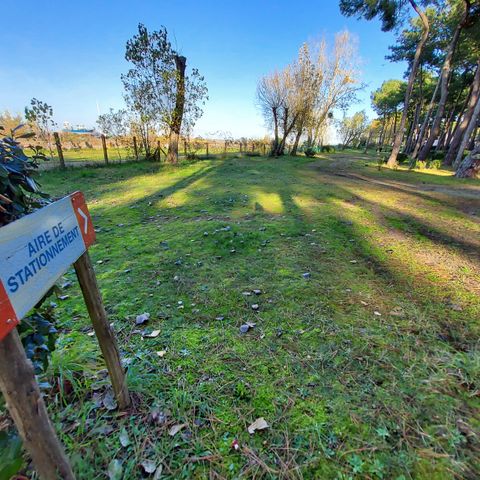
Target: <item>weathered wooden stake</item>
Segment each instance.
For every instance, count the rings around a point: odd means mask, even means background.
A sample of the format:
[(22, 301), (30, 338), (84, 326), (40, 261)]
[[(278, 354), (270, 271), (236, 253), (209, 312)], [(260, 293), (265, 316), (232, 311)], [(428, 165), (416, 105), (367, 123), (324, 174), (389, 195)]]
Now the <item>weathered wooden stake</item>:
[(209, 154), (209, 146), (207, 141), (206, 146), (206, 155), (208, 158)]
[(107, 166), (109, 162), (108, 155), (107, 147), (106, 143), (106, 139), (105, 135), (102, 134), (101, 137), (102, 142), (103, 152), (105, 163)]
[(95, 273), (87, 250), (74, 264), (75, 269), (91, 321), (106, 363), (119, 408), (124, 409), (130, 405), (130, 398), (126, 382), (125, 372), (121, 364), (120, 356), (114, 334), (108, 322), (107, 316), (99, 289), (97, 283)]
[(157, 148), (158, 157), (157, 159), (159, 163), (161, 160), (161, 153), (162, 149), (161, 148), (161, 144), (159, 140), (157, 142)]
[(264, 157), (266, 153), (266, 146), (267, 145), (263, 144), (263, 153)]
[(134, 152), (135, 157), (137, 161), (139, 160), (138, 151), (137, 141), (135, 136), (133, 136), (133, 140)]
[(48, 417), (47, 411), (36, 381), (32, 364), (27, 358), (17, 330), (13, 329), (0, 343), (0, 388), (6, 401), (10, 413), (26, 448), (32, 459), (36, 471), (42, 480), (74, 480), (75, 478), (68, 459)]
[(224, 144), (224, 154), (228, 153), (227, 152), (227, 141), (225, 141)]
[(60, 139), (58, 132), (54, 132), (53, 134), (56, 147), (59, 158), (60, 164), (60, 166), (63, 170), (65, 168), (65, 164), (62, 147)]

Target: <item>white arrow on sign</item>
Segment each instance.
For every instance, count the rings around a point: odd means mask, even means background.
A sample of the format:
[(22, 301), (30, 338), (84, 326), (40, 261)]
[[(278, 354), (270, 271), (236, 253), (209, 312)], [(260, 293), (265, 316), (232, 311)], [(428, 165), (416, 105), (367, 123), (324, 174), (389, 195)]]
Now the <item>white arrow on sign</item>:
[(85, 223), (84, 226), (84, 233), (87, 234), (88, 230), (88, 216), (79, 208), (77, 208), (77, 209), (79, 213), (82, 217), (83, 218)]

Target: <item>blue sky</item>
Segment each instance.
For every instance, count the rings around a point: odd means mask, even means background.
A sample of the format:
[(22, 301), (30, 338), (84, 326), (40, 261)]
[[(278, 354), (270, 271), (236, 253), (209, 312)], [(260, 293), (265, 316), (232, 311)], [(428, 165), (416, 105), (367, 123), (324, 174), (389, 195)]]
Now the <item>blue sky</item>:
[(189, 65), (197, 67), (206, 78), (210, 99), (206, 106), (204, 115), (197, 125), (196, 132), (203, 135), (217, 131), (228, 131), (234, 136), (263, 136), (266, 132), (255, 102), (256, 82), (260, 76), (291, 61), (304, 41), (319, 38), (324, 35), (331, 41), (337, 31), (347, 29), (358, 36), (360, 52), (363, 62), (363, 80), (367, 86), (360, 103), (351, 107), (352, 112), (365, 108), (373, 119), (369, 98), (371, 91), (388, 78), (402, 78), (404, 65), (388, 63), (384, 58), (394, 40), (393, 34), (381, 32), (378, 22), (345, 18), (340, 14), (337, 1), (308, 0), (286, 1), (263, 0), (215, 1), (115, 0), (70, 2), (26, 0), (22, 1), (2, 0), (2, 17), (15, 21), (3, 21), (0, 33), (2, 60), (0, 68), (0, 111), (22, 112), (33, 96), (53, 105), (56, 120), (60, 126), (66, 121), (94, 126), (97, 115), (97, 101), (102, 114), (110, 107), (123, 107), (121, 73), (129, 69), (124, 57), (125, 42), (136, 32), (137, 23), (142, 22), (151, 30), (165, 24), (175, 46), (187, 57)]

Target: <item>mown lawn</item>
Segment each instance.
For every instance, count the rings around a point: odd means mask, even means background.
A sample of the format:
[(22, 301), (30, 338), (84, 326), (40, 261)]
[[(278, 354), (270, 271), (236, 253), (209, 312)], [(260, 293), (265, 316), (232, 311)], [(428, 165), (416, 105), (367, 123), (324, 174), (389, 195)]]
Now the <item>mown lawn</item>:
[[(61, 336), (48, 373), (53, 388), (48, 397), (49, 410), (80, 479), (103, 479), (116, 468), (123, 473), (110, 478), (144, 478), (144, 467), (157, 470), (157, 478), (380, 479), (475, 479), (480, 475), (479, 355), (480, 279), (480, 184), (425, 172), (378, 171), (373, 157), (340, 152), (327, 158), (243, 158), (207, 160), (177, 167), (142, 163), (41, 173), (40, 180), (45, 190), (59, 196), (80, 188), (85, 192), (99, 236), (91, 252), (104, 298), (128, 371), (128, 380), (136, 405), (128, 413), (110, 409), (105, 372), (73, 272), (65, 276), (75, 284), (68, 290), (69, 298), (58, 302)], [(246, 427), (262, 416), (270, 428), (249, 435)], [(135, 325), (136, 316), (145, 312), (151, 315), (147, 324)], [(239, 331), (246, 321), (256, 324), (246, 334)], [(155, 339), (144, 335), (160, 329)], [(170, 428), (184, 426), (173, 436)]]

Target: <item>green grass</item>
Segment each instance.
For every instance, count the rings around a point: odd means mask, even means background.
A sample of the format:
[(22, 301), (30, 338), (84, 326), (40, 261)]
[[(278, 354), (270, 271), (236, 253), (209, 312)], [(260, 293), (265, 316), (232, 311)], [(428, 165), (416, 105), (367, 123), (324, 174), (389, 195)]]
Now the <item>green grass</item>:
[[(479, 184), (426, 173), (377, 171), (373, 157), (341, 152), (321, 159), (291, 158), (247, 158), (207, 160), (175, 167), (140, 162), (104, 168), (43, 172), (39, 178), (44, 190), (60, 196), (78, 189), (84, 191), (99, 235), (91, 253), (106, 306), (128, 368), (128, 381), (136, 406), (126, 414), (99, 407), (99, 398), (109, 384), (76, 282), (58, 307), (61, 335), (48, 376), (55, 387), (48, 397), (49, 411), (80, 479), (104, 479), (111, 460), (122, 461), (124, 479), (142, 478), (141, 462), (148, 459), (163, 467), (163, 478), (435, 479), (476, 478), (479, 473), (479, 329), (480, 241), (479, 202), (462, 196), (479, 190)], [(263, 416), (271, 427), (250, 436), (246, 426)], [(135, 326), (135, 316), (146, 311), (152, 315), (147, 326)], [(238, 328), (248, 320), (257, 325), (243, 336)], [(402, 182), (401, 189), (373, 183), (377, 180)], [(158, 338), (142, 338), (141, 331), (161, 330)], [(172, 438), (167, 432), (172, 425), (187, 424)], [(131, 445), (122, 448), (119, 434), (126, 431)], [(364, 176), (373, 181), (335, 175), (340, 172)], [(154, 411), (163, 412), (165, 422), (151, 420)], [(242, 295), (259, 288), (262, 295)], [(72, 270), (65, 277), (75, 282)], [(236, 438), (241, 449), (231, 448)]]

